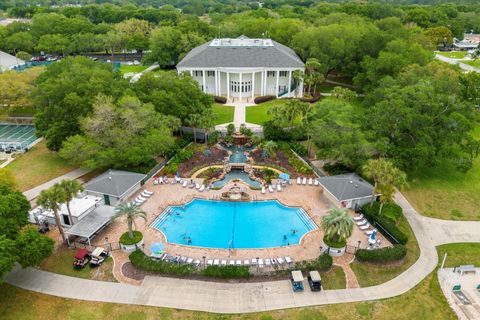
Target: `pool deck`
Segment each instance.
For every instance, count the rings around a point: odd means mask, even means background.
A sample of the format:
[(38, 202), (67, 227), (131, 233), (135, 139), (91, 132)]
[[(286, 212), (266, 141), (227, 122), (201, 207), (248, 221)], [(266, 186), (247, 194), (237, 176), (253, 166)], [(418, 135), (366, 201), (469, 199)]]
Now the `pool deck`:
[[(155, 185), (150, 181), (143, 187), (155, 194), (141, 207), (148, 215), (147, 223), (141, 219), (136, 220), (137, 230), (141, 231), (144, 235), (145, 246), (147, 254), (149, 245), (154, 242), (165, 242), (165, 251), (172, 255), (182, 255), (203, 261), (203, 255), (208, 259), (239, 260), (251, 259), (258, 257), (264, 259), (268, 258), (290, 256), (294, 261), (315, 259), (319, 254), (323, 236), (323, 231), (319, 228), (306, 234), (299, 245), (294, 245), (274, 248), (258, 249), (216, 249), (195, 247), (166, 243), (163, 233), (149, 226), (163, 211), (167, 207), (171, 205), (179, 205), (189, 202), (195, 198), (211, 199), (216, 198), (223, 192), (233, 186), (234, 182), (227, 184), (223, 189), (200, 192), (194, 189), (184, 188), (179, 184)], [(299, 185), (293, 184), (279, 192), (262, 194), (261, 191), (247, 189), (253, 200), (276, 200), (285, 205), (304, 208), (316, 224), (320, 226), (321, 217), (325, 215), (333, 205), (328, 198), (324, 195), (321, 187)], [(113, 222), (110, 227), (103, 231), (92, 241), (92, 245), (103, 245), (105, 237), (112, 239), (118, 239), (126, 230), (126, 223), (123, 218)], [(128, 261), (128, 255), (120, 251), (113, 251), (115, 262), (114, 273), (119, 281), (134, 284), (140, 284), (140, 282), (123, 276), (121, 269), (122, 265)], [(357, 246), (360, 239), (363, 248), (367, 246), (367, 236), (355, 226), (352, 236), (348, 240), (348, 245)], [(193, 179), (200, 183), (203, 179)], [(386, 241), (381, 237), (383, 246)]]

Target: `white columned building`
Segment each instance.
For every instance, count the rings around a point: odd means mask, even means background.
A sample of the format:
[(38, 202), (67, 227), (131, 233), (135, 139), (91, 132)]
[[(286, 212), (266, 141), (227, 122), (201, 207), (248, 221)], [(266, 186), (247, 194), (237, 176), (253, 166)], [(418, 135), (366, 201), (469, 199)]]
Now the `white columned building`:
[(198, 83), (203, 92), (213, 95), (226, 97), (228, 101), (241, 101), (252, 102), (255, 97), (269, 95), (280, 98), (298, 96), (302, 96), (303, 83), (295, 78), (293, 74), (295, 70), (304, 70), (304, 64), (292, 49), (270, 39), (252, 39), (243, 36), (233, 39), (215, 39), (193, 49), (177, 65), (178, 74), (186, 72), (191, 75)]

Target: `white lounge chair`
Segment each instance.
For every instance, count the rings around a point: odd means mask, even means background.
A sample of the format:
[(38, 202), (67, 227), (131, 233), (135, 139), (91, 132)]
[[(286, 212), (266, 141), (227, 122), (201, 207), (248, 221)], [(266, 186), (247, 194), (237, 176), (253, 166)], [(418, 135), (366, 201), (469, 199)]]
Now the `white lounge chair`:
[(200, 185), (202, 186), (200, 187), (199, 192), (203, 192), (205, 190), (205, 186), (204, 185)]
[(212, 264), (213, 266), (213, 260), (207, 260), (207, 265), (211, 266)]
[(185, 180), (182, 184), (182, 187), (185, 188), (187, 187), (188, 183), (189, 182)]
[(359, 226), (361, 226), (366, 224), (369, 222), (365, 219), (362, 220), (354, 222)]
[(236, 265), (242, 265), (242, 261), (240, 260), (236, 260)]
[(193, 262), (193, 258), (188, 258), (186, 261), (187, 264), (192, 264)]
[(261, 268), (265, 267), (264, 266), (264, 260), (263, 259), (259, 259), (258, 262), (258, 266)]
[(143, 192), (139, 195), (145, 198), (148, 198), (152, 196), (150, 194), (146, 194)]
[(200, 260), (196, 259), (198, 260), (194, 260), (193, 265), (197, 267), (200, 266)]
[(368, 230), (370, 228), (370, 224), (368, 223), (365, 225), (359, 226), (359, 229), (363, 231)]
[(195, 186), (195, 187), (197, 190), (200, 189), (200, 184), (196, 183)]
[(179, 260), (181, 264), (182, 263), (187, 263), (185, 262), (189, 259), (187, 257), (183, 256), (179, 258), (181, 259)]
[(230, 260), (229, 263), (229, 265), (235, 265), (235, 260)]
[(220, 262), (219, 259), (215, 259), (214, 258), (213, 265), (219, 265)]
[(221, 264), (222, 266), (226, 266), (227, 264), (227, 260), (221, 260)]
[(140, 200), (141, 201), (147, 201), (147, 198), (145, 198), (140, 195), (138, 195), (136, 199)]
[(287, 264), (291, 264), (293, 261), (289, 256), (285, 256), (285, 260)]
[(298, 184), (296, 185), (300, 185), (301, 183), (301, 177), (297, 177), (296, 183)]
[(159, 179), (158, 178), (154, 178), (153, 180), (153, 184), (156, 185), (160, 184), (159, 183)]
[(370, 230), (365, 231), (365, 234), (369, 236), (374, 232), (374, 229)]
[(247, 259), (245, 259), (243, 263), (245, 266), (249, 266), (250, 265), (250, 261)]
[(262, 186), (261, 193), (263, 194), (267, 193), (266, 192), (265, 186)]
[(354, 217), (353, 218), (354, 221), (360, 221), (365, 217), (363, 216), (365, 215), (361, 214), (359, 215), (358, 215)]
[(134, 201), (134, 202), (136, 205), (140, 205), (144, 203), (146, 200), (142, 200), (137, 197)]
[(284, 259), (280, 257), (279, 256), (276, 260), (279, 265), (282, 265), (284, 263)]
[(270, 186), (269, 184), (268, 189), (271, 194), (272, 192), (273, 194), (274, 190), (271, 184)]
[(280, 184), (278, 184), (277, 187), (277, 191), (280, 192), (282, 191), (282, 188)]
[(308, 185), (312, 186), (313, 184), (313, 180), (314, 179), (310, 178), (308, 180)]
[(257, 260), (254, 258), (251, 259), (251, 264), (253, 265), (257, 265)]
[(270, 259), (265, 259), (265, 265), (266, 267), (270, 267), (272, 264)]
[(305, 185), (307, 184), (307, 179), (305, 176), (302, 181), (302, 184)]
[(314, 186), (319, 186), (319, 182), (316, 178), (314, 181)]
[(180, 177), (176, 176), (175, 175), (175, 179), (174, 177), (176, 183), (180, 183), (182, 180)]
[(154, 192), (151, 192), (145, 189), (144, 188), (143, 193), (144, 193), (151, 196), (152, 194), (153, 196)]

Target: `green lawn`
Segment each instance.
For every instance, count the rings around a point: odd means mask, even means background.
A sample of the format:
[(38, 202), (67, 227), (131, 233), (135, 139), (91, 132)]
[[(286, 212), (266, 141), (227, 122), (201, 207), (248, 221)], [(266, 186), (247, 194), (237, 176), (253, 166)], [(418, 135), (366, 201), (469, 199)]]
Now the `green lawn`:
[[(404, 193), (417, 210), (424, 215), (443, 219), (466, 220), (480, 220), (480, 177), (480, 157), (477, 157), (474, 161), (473, 167), (466, 173), (459, 172), (455, 167), (447, 163), (443, 163), (434, 168), (423, 168), (414, 173), (410, 174), (409, 188)], [(473, 134), (478, 140), (480, 137), (480, 124), (478, 124)]]
[(461, 62), (472, 66), (478, 68), (480, 68), (480, 60), (478, 59), (476, 60), (465, 60), (461, 61)]
[(288, 100), (280, 99), (269, 101), (258, 105), (252, 106), (246, 108), (246, 122), (256, 124), (263, 125), (263, 123), (271, 119), (271, 116), (267, 114), (269, 109), (276, 105), (281, 105), (285, 104)]
[(447, 258), (445, 263), (445, 267), (453, 267), (458, 266), (464, 264), (472, 264), (480, 267), (480, 243), (459, 243), (457, 244), (450, 244), (442, 245), (437, 247), (437, 251), (439, 256), (439, 266), (441, 265), (443, 258), (444, 254), (447, 253)]
[(88, 279), (100, 280), (101, 281), (118, 282), (113, 275), (113, 259), (108, 257), (100, 267), (95, 268), (91, 268), (88, 266), (80, 270), (74, 270), (73, 265), (74, 257), (77, 249), (69, 249), (62, 245), (49, 257), (42, 262), (40, 266), (40, 269), (64, 275)]
[(461, 59), (465, 58), (465, 55), (469, 52), (465, 51), (453, 51), (449, 52), (437, 52), (435, 53), (449, 58), (457, 59)]
[(355, 274), (361, 287), (372, 286), (383, 283), (394, 278), (413, 265), (420, 255), (418, 244), (412, 230), (405, 217), (402, 217), (399, 224), (399, 228), (410, 238), (407, 244), (408, 253), (403, 262), (399, 264), (395, 264), (388, 266), (378, 264), (363, 263), (356, 261), (350, 265)]
[(139, 73), (143, 71), (149, 67), (150, 66), (138, 65), (123, 65), (123, 63), (120, 67), (120, 72), (123, 76), (123, 74), (134, 72), (132, 73)]
[(214, 121), (215, 126), (216, 125), (233, 122), (234, 116), (234, 107), (215, 103), (213, 106), (213, 110), (217, 117)]
[(11, 163), (6, 167), (12, 171), (16, 178), (20, 191), (25, 191), (66, 173), (76, 168), (58, 156), (58, 154), (48, 150), (45, 145), (45, 141), (41, 141), (26, 153), (20, 155)]
[(323, 288), (328, 290), (337, 289), (345, 289), (346, 287), (346, 281), (345, 274), (342, 268), (340, 267), (334, 266), (327, 272), (321, 273), (322, 283)]

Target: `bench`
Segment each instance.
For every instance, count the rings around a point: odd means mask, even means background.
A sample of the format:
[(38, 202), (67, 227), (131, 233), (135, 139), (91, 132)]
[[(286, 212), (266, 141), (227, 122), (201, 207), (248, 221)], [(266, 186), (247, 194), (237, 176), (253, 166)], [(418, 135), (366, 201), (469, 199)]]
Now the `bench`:
[(459, 266), (458, 270), (460, 273), (460, 275), (463, 275), (464, 273), (471, 272), (476, 273), (476, 269), (474, 265), (462, 265), (460, 266)]

